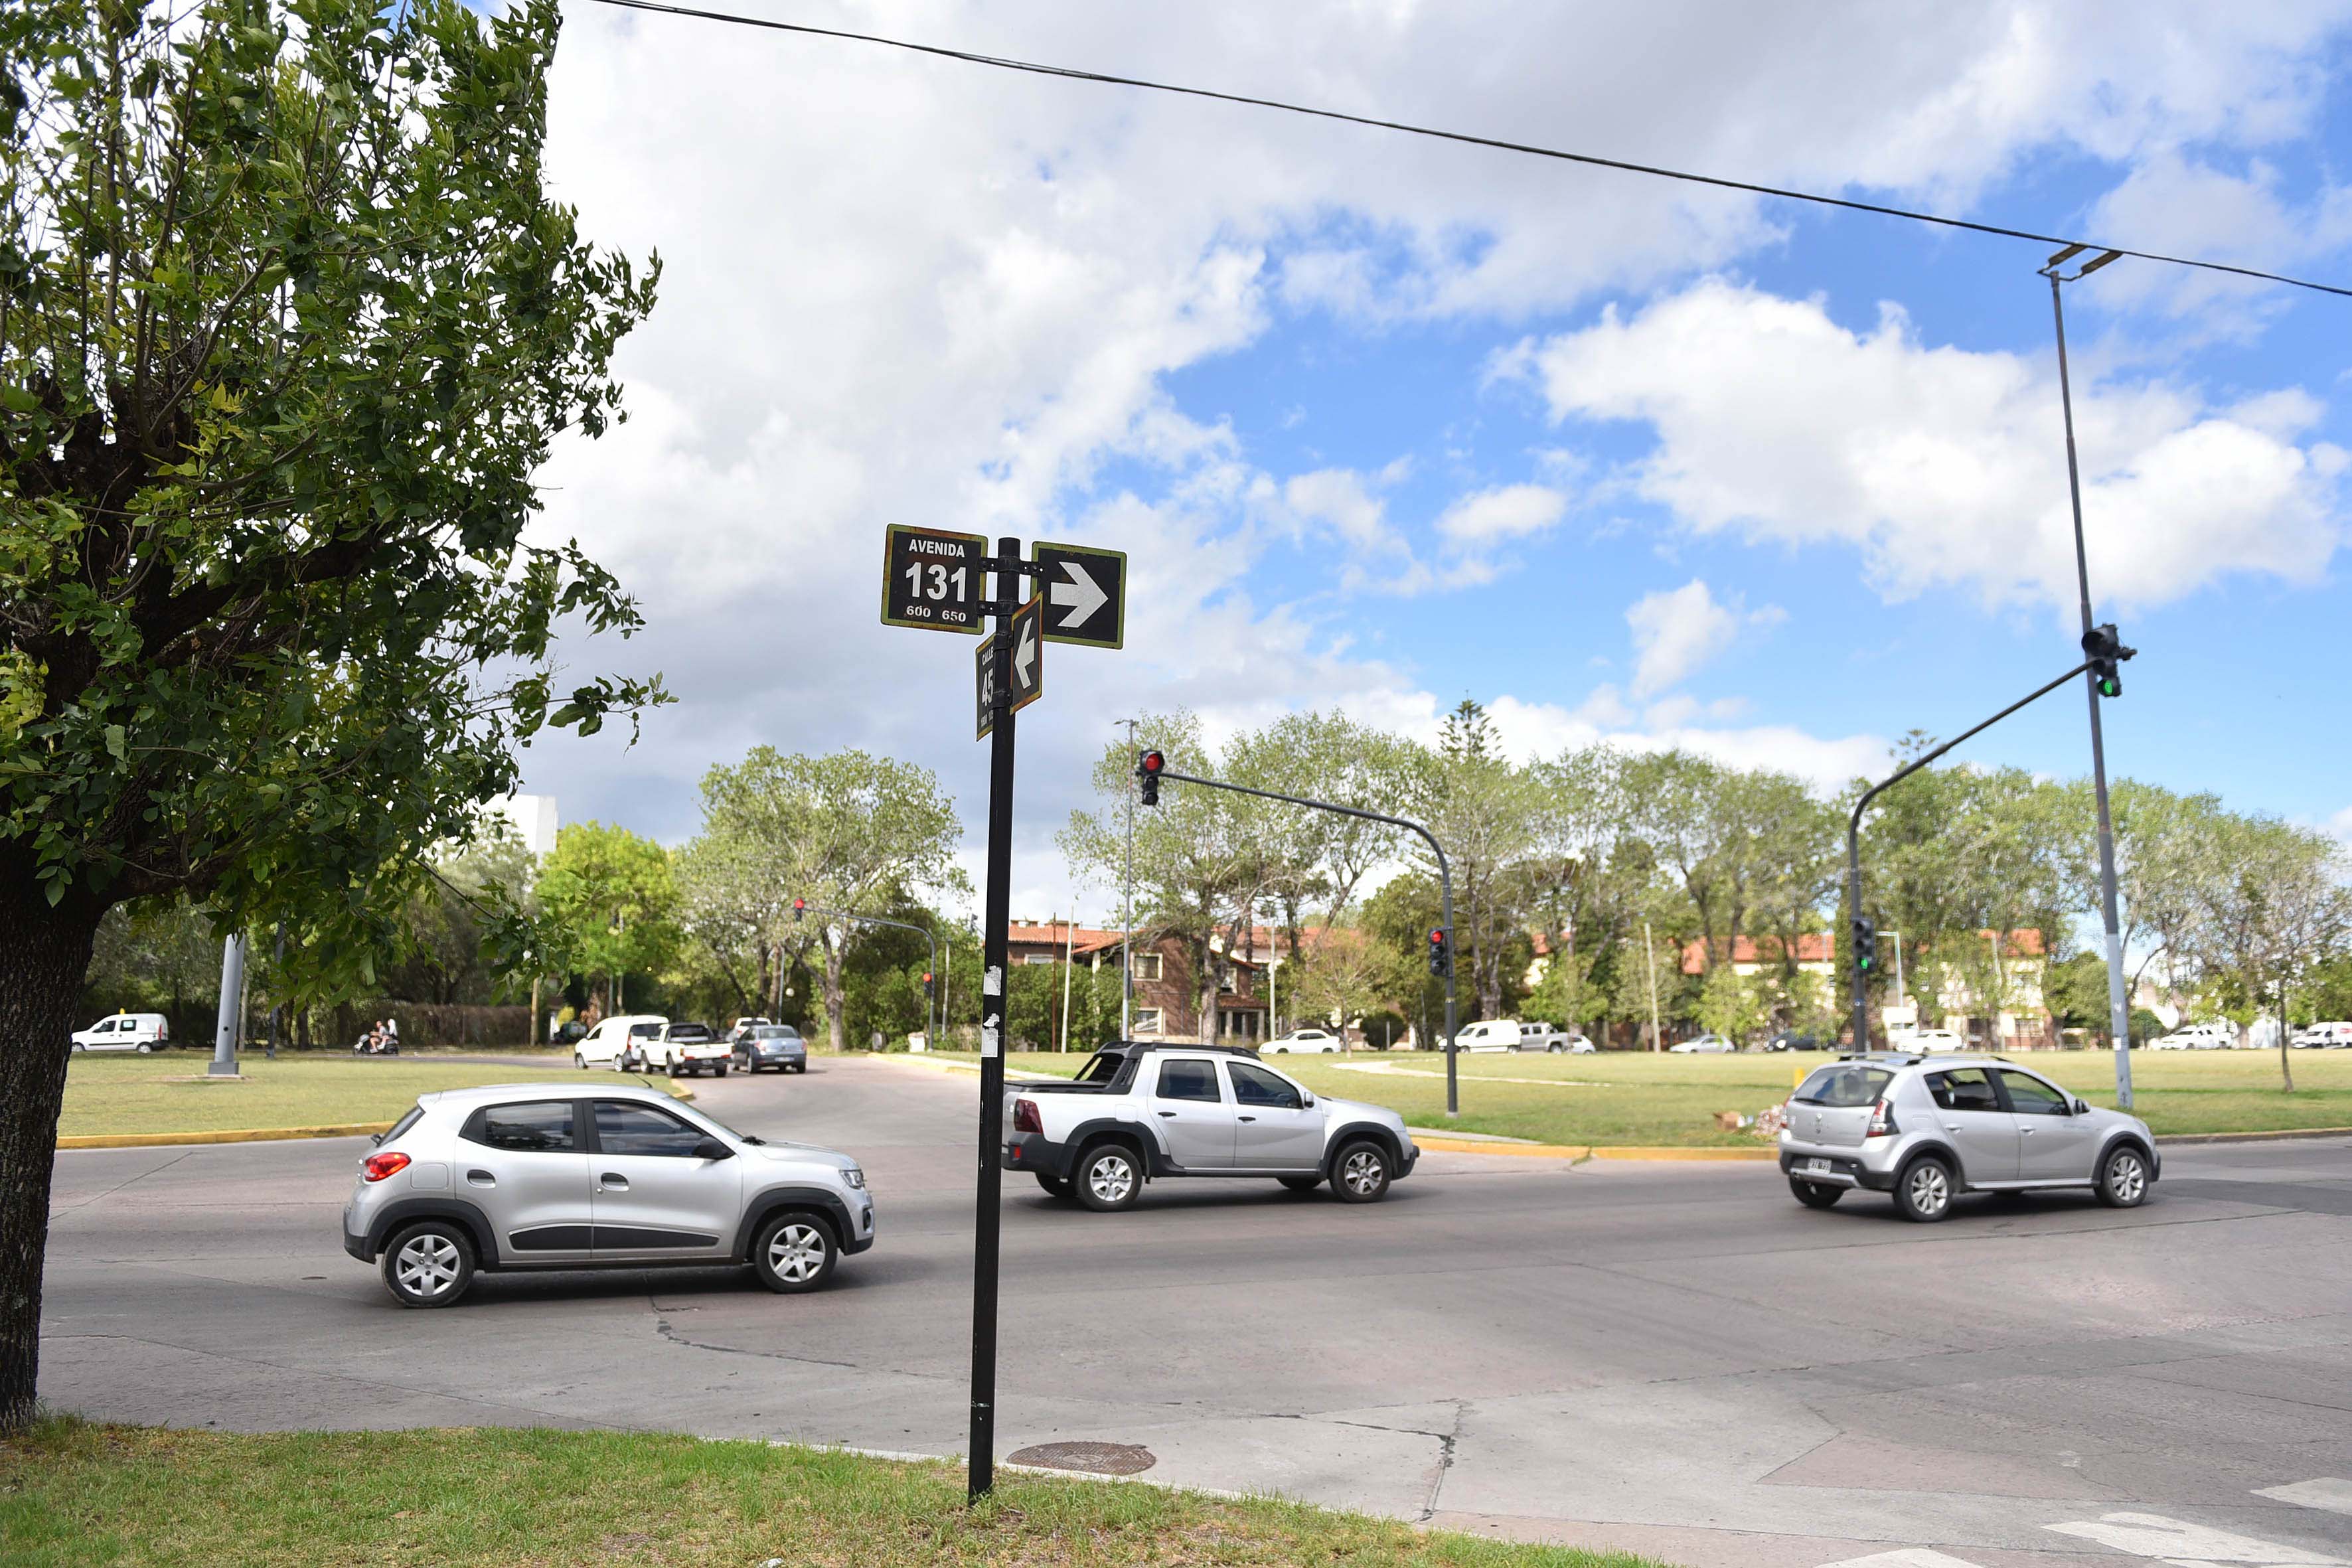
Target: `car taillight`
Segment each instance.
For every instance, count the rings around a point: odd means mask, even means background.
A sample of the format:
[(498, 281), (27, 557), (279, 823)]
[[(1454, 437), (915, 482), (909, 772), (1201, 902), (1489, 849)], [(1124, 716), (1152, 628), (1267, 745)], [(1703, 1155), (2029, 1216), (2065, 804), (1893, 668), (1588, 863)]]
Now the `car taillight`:
[(1894, 1113), (1886, 1101), (1882, 1098), (1874, 1104), (1865, 1133), (1866, 1137), (1891, 1136), (1899, 1131)]
[(384, 1151), (369, 1155), (362, 1163), (363, 1180), (371, 1183), (383, 1180), (404, 1169), (411, 1163), (411, 1157), (404, 1152), (396, 1151)]
[(1030, 1132), (1043, 1134), (1042, 1120), (1037, 1106), (1034, 1101), (1024, 1098), (1016, 1100), (1013, 1125), (1016, 1132)]

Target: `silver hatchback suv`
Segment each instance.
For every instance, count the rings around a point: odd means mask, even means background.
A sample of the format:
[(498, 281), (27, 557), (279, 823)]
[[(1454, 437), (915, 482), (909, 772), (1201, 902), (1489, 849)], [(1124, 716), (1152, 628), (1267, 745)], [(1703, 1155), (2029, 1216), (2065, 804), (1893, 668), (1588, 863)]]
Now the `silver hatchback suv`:
[(777, 1143), (738, 1132), (649, 1086), (617, 1084), (587, 1092), (576, 1082), (503, 1085), (426, 1093), (364, 1159), (341, 1219), (345, 1251), (364, 1262), (379, 1261), (386, 1288), (405, 1307), (444, 1307), (460, 1299), (478, 1271), (748, 1265), (771, 1290), (798, 1293), (824, 1284), (841, 1256), (863, 1252), (874, 1244), (874, 1210), (862, 1171), (850, 1156), (810, 1145)]
[(1779, 1161), (1797, 1199), (1811, 1207), (1828, 1208), (1853, 1187), (1891, 1193), (1898, 1211), (1914, 1222), (1941, 1221), (1959, 1194), (2086, 1187), (2113, 1207), (2135, 1207), (2145, 1200), (2161, 1167), (2147, 1124), (2126, 1113), (2092, 1107), (2033, 1072), (1997, 1057), (1874, 1053), (1847, 1057), (1811, 1073), (1788, 1100)]

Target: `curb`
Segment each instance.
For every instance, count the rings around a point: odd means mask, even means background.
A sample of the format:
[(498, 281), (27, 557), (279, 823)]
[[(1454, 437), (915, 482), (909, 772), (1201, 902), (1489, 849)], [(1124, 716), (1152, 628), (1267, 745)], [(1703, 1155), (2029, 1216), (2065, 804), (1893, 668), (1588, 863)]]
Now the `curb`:
[(1415, 1136), (1416, 1145), (1423, 1151), (1508, 1157), (1633, 1162), (1748, 1162), (1778, 1160), (1778, 1148), (1763, 1149), (1712, 1147), (1554, 1145), (1536, 1143), (1500, 1143)]
[(2158, 1135), (2155, 1140), (2160, 1146), (2263, 1142), (2352, 1136), (2352, 1127), (2301, 1129), (2263, 1131), (2193, 1134)]
[[(206, 1131), (76, 1135), (60, 1135), (56, 1142), (58, 1151), (108, 1150), (323, 1139), (369, 1135), (389, 1131), (394, 1122), (387, 1121), (269, 1129), (227, 1130)], [(667, 1091), (683, 1102), (692, 1102), (696, 1098), (690, 1090), (675, 1087)]]

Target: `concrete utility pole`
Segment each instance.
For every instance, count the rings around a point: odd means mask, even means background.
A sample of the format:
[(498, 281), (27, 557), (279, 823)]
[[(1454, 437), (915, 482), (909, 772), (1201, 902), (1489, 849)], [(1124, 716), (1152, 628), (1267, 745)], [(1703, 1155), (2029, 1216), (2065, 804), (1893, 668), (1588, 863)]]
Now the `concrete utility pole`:
[(1074, 967), (1075, 916), (1074, 912), (1065, 926), (1066, 947), (1059, 1038), (1059, 1050), (1066, 1054), (1069, 1036), (1072, 972)]
[(1652, 1027), (1652, 1048), (1654, 1055), (1662, 1049), (1662, 1033), (1660, 1024), (1654, 961), (1654, 940), (1650, 921), (1645, 920), (1643, 927), (1645, 941), (1645, 955)]
[[(2100, 869), (2102, 906), (2117, 1104), (2126, 1110), (2133, 1105), (2129, 1048), (2129, 1012), (2119, 931), (2117, 883), (2102, 729), (2102, 698), (2095, 672), (2086, 676)], [(2050, 282), (2060, 375), (2070, 498), (2077, 568), (2081, 625), (2086, 650), (2095, 633), (2084, 537), (2076, 443), (2071, 408), (2071, 388), (2063, 316), (2062, 283), (2078, 280), (2119, 258), (2120, 252), (2108, 250), (2090, 260), (2070, 277), (2061, 274), (2062, 265), (2088, 247), (2077, 244), (2055, 253), (2040, 271)]]
[(243, 1004), (245, 959), (243, 937), (239, 933), (225, 940), (219, 1000), (216, 1015), (215, 1047), (214, 1057), (207, 1068), (207, 1076), (238, 1077), (237, 1047)]

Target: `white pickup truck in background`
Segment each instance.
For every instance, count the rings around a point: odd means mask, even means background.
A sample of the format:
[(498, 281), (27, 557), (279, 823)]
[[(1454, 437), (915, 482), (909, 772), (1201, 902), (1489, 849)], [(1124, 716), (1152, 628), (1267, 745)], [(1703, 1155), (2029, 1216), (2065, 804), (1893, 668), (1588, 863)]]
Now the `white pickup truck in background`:
[(1391, 1181), (1410, 1174), (1419, 1154), (1399, 1114), (1386, 1108), (1318, 1095), (1240, 1048), (1125, 1043), (1099, 1049), (1075, 1079), (1007, 1084), (1005, 1169), (1031, 1172), (1052, 1196), (1074, 1195), (1089, 1209), (1110, 1210), (1131, 1206), (1147, 1181), (1179, 1176), (1273, 1178), (1296, 1192), (1309, 1191), (1328, 1181), (1341, 1202), (1368, 1203), (1384, 1195)]

